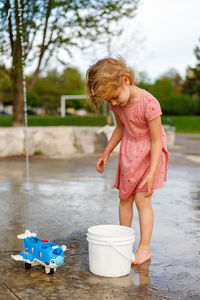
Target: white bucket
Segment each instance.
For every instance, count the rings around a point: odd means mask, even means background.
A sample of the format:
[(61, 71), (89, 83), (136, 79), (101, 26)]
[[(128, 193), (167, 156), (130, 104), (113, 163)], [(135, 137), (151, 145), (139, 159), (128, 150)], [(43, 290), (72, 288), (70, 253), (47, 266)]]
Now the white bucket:
[(134, 230), (129, 227), (117, 225), (99, 225), (88, 228), (87, 239), (89, 243), (89, 270), (93, 273), (100, 276), (109, 277), (117, 277), (124, 276), (130, 273), (132, 256), (133, 246), (133, 242), (135, 241), (135, 237)]

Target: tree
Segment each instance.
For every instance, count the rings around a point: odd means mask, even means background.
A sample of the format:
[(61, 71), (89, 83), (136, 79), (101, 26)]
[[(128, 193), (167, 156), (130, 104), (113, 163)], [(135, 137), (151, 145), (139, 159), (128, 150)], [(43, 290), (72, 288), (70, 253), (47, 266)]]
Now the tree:
[(37, 107), (39, 103), (39, 98), (37, 94), (33, 91), (29, 91), (27, 94), (27, 105), (33, 107)]
[(137, 81), (141, 84), (150, 84), (151, 82), (151, 80), (147, 72), (146, 71), (142, 71), (138, 73), (137, 77)]
[(171, 79), (165, 76), (161, 76), (161, 77), (156, 80), (155, 80), (154, 84), (149, 87), (149, 91), (162, 103), (162, 101), (164, 101), (166, 97), (170, 97), (173, 94), (174, 90), (173, 83)]
[(194, 50), (195, 55), (197, 60), (196, 66), (194, 68), (190, 67), (189, 66), (186, 72), (186, 79), (184, 83), (184, 91), (189, 94), (192, 95), (197, 98), (200, 98), (200, 38), (199, 40), (199, 45), (196, 46)]
[(85, 92), (85, 82), (83, 79), (81, 74), (78, 69), (69, 67), (65, 69), (61, 75), (61, 79), (60, 77), (61, 83), (61, 89), (62, 93), (67, 94), (81, 94)]
[(175, 68), (170, 68), (164, 75), (172, 80), (173, 86), (175, 91), (180, 92), (182, 92), (183, 88), (183, 80), (181, 76)]
[[(24, 48), (24, 64), (27, 65), (37, 61), (37, 65), (33, 75), (32, 80), (28, 86), (28, 90), (32, 89), (36, 82), (42, 68), (44, 68), (53, 54), (62, 62), (63, 60), (59, 58), (58, 50), (62, 47), (70, 54), (73, 47), (88, 47), (90, 42), (99, 40), (106, 35), (116, 35), (121, 33), (121, 29), (111, 30), (111, 25), (115, 24), (121, 19), (125, 17), (134, 17), (140, 0), (76, 0), (72, 1), (62, 0), (1, 0), (0, 7), (0, 51), (4, 56), (11, 53), (12, 61), (12, 66), (9, 73), (12, 79), (14, 90), (14, 100), (13, 104), (14, 118), (14, 125), (18, 126), (23, 124), (23, 90), (22, 45)], [(22, 16), (22, 24), (23, 34), (20, 29), (20, 13)], [(5, 27), (7, 16), (9, 25)], [(20, 9), (21, 3), (22, 12)]]
[[(182, 89), (179, 89), (177, 85), (175, 83), (173, 79), (177, 77), (175, 76), (169, 76), (173, 78), (170, 78), (165, 75), (159, 78), (152, 84), (148, 86), (148, 91), (151, 93), (159, 100), (163, 114), (182, 115), (198, 114), (199, 112), (199, 106), (198, 102), (189, 95), (182, 93)], [(174, 75), (170, 72), (170, 74), (168, 71), (168, 74)]]
[(12, 103), (13, 95), (12, 83), (9, 76), (8, 76), (6, 68), (2, 65), (1, 67), (0, 65), (0, 102), (4, 103), (5, 104), (10, 104)]
[(49, 70), (46, 76), (39, 76), (39, 77), (33, 89), (34, 92), (39, 95), (39, 101), (40, 105), (49, 109), (53, 109), (59, 105), (60, 99), (60, 75), (56, 69), (51, 69), (53, 70)]
[[(85, 93), (85, 83), (82, 77), (80, 72), (76, 68), (72, 68), (68, 67), (61, 74), (55, 69), (49, 70), (45, 76), (40, 75), (33, 89), (34, 93), (39, 94), (39, 105), (55, 111), (60, 105), (60, 96), (63, 94), (81, 94)], [(81, 100), (80, 104), (78, 99), (77, 101), (67, 101), (66, 105), (75, 106), (73, 105), (83, 106), (84, 102), (86, 105), (86, 101)], [(31, 78), (28, 79), (31, 81)]]

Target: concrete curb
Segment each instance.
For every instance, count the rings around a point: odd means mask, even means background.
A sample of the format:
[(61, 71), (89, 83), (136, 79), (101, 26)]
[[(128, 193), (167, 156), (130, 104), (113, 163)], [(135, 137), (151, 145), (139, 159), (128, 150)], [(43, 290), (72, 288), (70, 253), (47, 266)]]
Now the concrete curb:
[[(28, 127), (28, 135), (29, 153), (30, 155), (41, 154), (54, 158), (63, 158), (72, 156), (78, 154), (89, 154), (102, 152), (111, 136), (115, 127), (107, 125), (103, 127), (94, 127), (62, 126), (54, 127), (50, 126), (46, 127)], [(1, 141), (0, 146), (0, 157), (6, 157), (20, 155), (25, 155), (25, 127), (12, 127), (10, 128), (0, 128), (0, 137)], [(175, 128), (170, 126), (163, 126), (166, 133), (168, 147), (173, 147), (175, 140)], [(114, 149), (114, 152), (118, 152), (119, 146)]]

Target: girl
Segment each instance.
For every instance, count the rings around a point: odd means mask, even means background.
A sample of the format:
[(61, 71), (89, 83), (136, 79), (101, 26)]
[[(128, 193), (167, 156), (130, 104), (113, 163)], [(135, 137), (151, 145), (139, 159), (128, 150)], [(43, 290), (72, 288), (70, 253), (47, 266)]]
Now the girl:
[(114, 113), (117, 124), (112, 136), (107, 145), (104, 152), (99, 159), (96, 166), (98, 172), (103, 173), (105, 168), (110, 154), (117, 145), (121, 141), (115, 186), (119, 191), (120, 204), (119, 205), (119, 215), (120, 225), (131, 227), (133, 215), (133, 202), (135, 201), (139, 216), (140, 228), (140, 240), (138, 248), (133, 258), (132, 264), (140, 264), (151, 258), (151, 254), (149, 246), (152, 233), (154, 217), (151, 202), (151, 198), (154, 189), (158, 189), (163, 187), (163, 182), (167, 180), (168, 153), (166, 145), (166, 136), (161, 124), (161, 117), (162, 113), (158, 100), (145, 90), (140, 88), (135, 85), (135, 76), (134, 72), (131, 68), (127, 67), (122, 59), (105, 58), (90, 67), (87, 72), (87, 88), (89, 96), (92, 102), (98, 109), (98, 105), (104, 100), (110, 103), (110, 108)]

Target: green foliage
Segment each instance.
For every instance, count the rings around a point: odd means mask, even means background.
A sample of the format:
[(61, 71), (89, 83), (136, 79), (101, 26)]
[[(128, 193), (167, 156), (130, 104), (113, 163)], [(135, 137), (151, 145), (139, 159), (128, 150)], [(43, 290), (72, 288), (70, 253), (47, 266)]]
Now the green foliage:
[(172, 80), (169, 78), (164, 76), (159, 79), (156, 80), (155, 83), (149, 86), (149, 92), (153, 94), (156, 98), (158, 98), (160, 102), (164, 101), (165, 98), (172, 95), (173, 93), (173, 87)]
[(169, 114), (180, 115), (187, 115), (200, 114), (200, 99), (195, 99), (190, 96), (190, 95), (178, 93), (173, 93), (169, 96), (166, 96), (164, 100), (160, 102), (163, 113)]
[[(33, 90), (39, 97), (39, 105), (51, 109), (55, 109), (60, 107), (60, 99), (61, 95), (80, 95), (85, 94), (85, 84), (83, 80), (80, 72), (75, 68), (66, 68), (61, 75), (55, 69), (48, 72), (46, 76), (40, 77), (39, 78)], [(79, 108), (88, 106), (88, 101), (82, 100), (75, 100), (71, 101), (66, 101), (66, 107), (72, 107)]]
[[(147, 90), (154, 96), (159, 100), (163, 114), (186, 115), (200, 114), (200, 98), (195, 98), (188, 94), (182, 92), (182, 88), (180, 84), (180, 74), (178, 77), (176, 73), (176, 78), (179, 78), (179, 80), (175, 81), (174, 78), (170, 78), (165, 75), (158, 79), (153, 84), (145, 83), (138, 84)], [(177, 84), (174, 83), (177, 82)]]
[(196, 46), (194, 50), (197, 62), (195, 67), (194, 68), (190, 67), (187, 70), (185, 83), (184, 81), (184, 91), (189, 94), (192, 95), (193, 95), (197, 98), (200, 98), (200, 38), (199, 41), (199, 45)]
[(41, 77), (38, 79), (36, 84), (33, 90), (35, 92), (39, 95), (39, 105), (43, 107), (48, 107), (49, 109), (58, 107), (59, 106), (59, 102), (60, 80), (60, 75), (55, 69), (50, 71), (49, 71), (46, 76)]
[(37, 94), (33, 91), (31, 91), (27, 93), (27, 105), (33, 107), (38, 107), (39, 105), (39, 98)]
[[(60, 90), (61, 90), (63, 95), (84, 95), (86, 92), (85, 87), (85, 83), (80, 73), (77, 69), (73, 68), (66, 68), (60, 78), (61, 86)], [(89, 108), (89, 101), (85, 100), (78, 99), (76, 100), (67, 100), (66, 103), (66, 107), (74, 107), (75, 109), (84, 108)]]
[(139, 72), (137, 76), (136, 81), (138, 81), (143, 88), (147, 86), (151, 83), (151, 80), (147, 72), (143, 71), (141, 72)]
[[(36, 66), (33, 74), (32, 79), (29, 83), (28, 90), (32, 90), (37, 80), (42, 68), (47, 66), (52, 56), (65, 65), (67, 64), (66, 59), (59, 57), (59, 50), (62, 48), (68, 56), (72, 56), (73, 47), (82, 48), (88, 47), (95, 41), (101, 42), (106, 36), (111, 35), (119, 36), (123, 30), (117, 26), (112, 26), (124, 18), (134, 18), (139, 4), (140, 0), (103, 0), (99, 1), (95, 0), (80, 0), (74, 1), (52, 0), (22, 0), (18, 1), (0, 0), (0, 51), (1, 57), (11, 59), (12, 63), (11, 74), (15, 94), (14, 99), (14, 125), (18, 126), (23, 124), (23, 91), (22, 74), (23, 66), (28, 67), (34, 65)], [(53, 109), (58, 105), (58, 95), (55, 82), (50, 93), (46, 97), (43, 93), (43, 104), (47, 105)], [(24, 51), (23, 64), (22, 63), (22, 54)]]
[[(42, 60), (46, 66), (51, 56), (55, 53), (54, 57), (60, 62), (66, 64), (65, 60), (57, 55), (57, 49), (63, 48), (67, 54), (71, 55), (74, 46), (80, 48), (88, 47), (90, 42), (99, 41), (107, 35), (119, 35), (123, 30), (117, 26), (115, 27), (112, 26), (124, 18), (134, 18), (139, 4), (140, 0), (104, 0), (100, 1), (94, 0), (75, 1), (51, 0), (20, 0), (21, 7), (23, 8), (22, 12), (23, 32), (23, 43), (25, 50), (25, 62), (26, 66), (30, 66), (36, 61), (38, 64), (34, 73), (38, 75), (40, 71)], [(15, 47), (19, 46), (20, 37), (18, 12), (18, 1), (0, 0), (0, 53), (10, 58), (10, 52), (14, 57), (17, 53)], [(8, 12), (12, 5), (12, 11)], [(11, 46), (13, 51), (9, 51)]]
[(0, 66), (1, 70), (0, 71), (0, 102), (3, 102), (5, 104), (10, 104), (12, 102), (13, 96), (13, 89), (11, 80), (8, 74), (8, 72), (4, 66)]
[(34, 155), (42, 155), (43, 154), (41, 150), (36, 150), (34, 153)]

